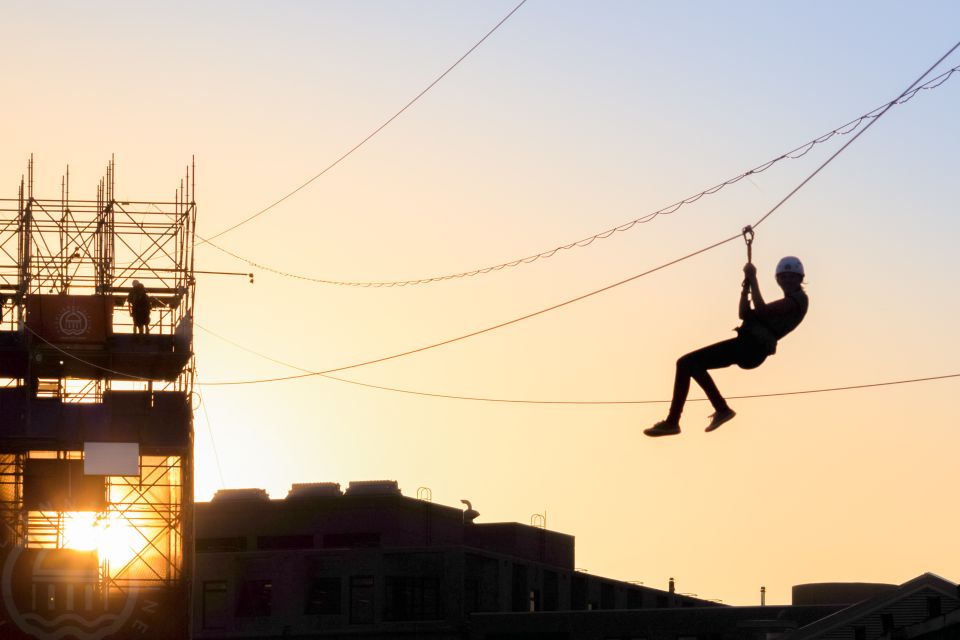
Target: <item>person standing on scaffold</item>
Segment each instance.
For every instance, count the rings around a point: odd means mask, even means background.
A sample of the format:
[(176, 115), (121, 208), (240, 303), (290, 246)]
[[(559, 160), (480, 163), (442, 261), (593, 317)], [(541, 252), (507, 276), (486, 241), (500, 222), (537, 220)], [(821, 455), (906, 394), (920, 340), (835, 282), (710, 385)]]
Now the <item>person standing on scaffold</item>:
[[(643, 432), (652, 437), (680, 434), (680, 418), (688, 393), (692, 377), (705, 392), (715, 411), (706, 432), (713, 431), (736, 415), (719, 391), (707, 370), (728, 367), (735, 364), (744, 369), (755, 369), (769, 356), (776, 352), (777, 341), (789, 333), (801, 323), (808, 309), (808, 298), (803, 288), (804, 268), (800, 260), (792, 256), (782, 257), (776, 268), (776, 280), (784, 294), (784, 298), (766, 304), (759, 289), (755, 267), (749, 260), (743, 269), (745, 275), (739, 303), (739, 314), (742, 324), (737, 329), (737, 337), (711, 345), (684, 355), (677, 361), (675, 383), (668, 417)], [(753, 232), (748, 228), (743, 231), (751, 234), (748, 244), (748, 249)]]
[(135, 339), (141, 340), (143, 336), (149, 333), (150, 318), (153, 301), (146, 290), (145, 286), (137, 280), (133, 280), (131, 290), (128, 295), (127, 300), (130, 316), (133, 318)]

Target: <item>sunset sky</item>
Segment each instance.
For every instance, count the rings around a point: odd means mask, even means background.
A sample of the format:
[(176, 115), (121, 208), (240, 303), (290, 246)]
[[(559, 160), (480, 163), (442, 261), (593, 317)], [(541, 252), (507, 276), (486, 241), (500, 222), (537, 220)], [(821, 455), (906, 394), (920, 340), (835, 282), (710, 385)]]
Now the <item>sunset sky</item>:
[[(734, 604), (756, 604), (763, 585), (770, 603), (788, 603), (791, 585), (819, 581), (903, 582), (925, 571), (960, 580), (958, 474), (960, 378), (840, 392), (731, 400), (737, 419), (706, 435), (708, 403), (690, 402), (678, 437), (652, 440), (641, 431), (666, 415), (666, 404), (548, 405), (444, 399), (379, 390), (315, 376), (288, 382), (219, 386), (210, 383), (271, 378), (332, 369), (463, 336), (599, 290), (736, 234), (763, 216), (851, 137), (843, 135), (646, 224), (528, 264), (424, 285), (383, 288), (324, 285), (255, 269), (207, 245), (196, 247), (197, 270), (254, 272), (257, 277), (198, 276), (195, 347), (202, 408), (196, 412), (196, 499), (207, 500), (221, 487), (262, 487), (282, 499), (293, 482), (392, 479), (410, 496), (427, 486), (438, 504), (470, 499), (482, 522), (518, 521), (546, 513), (548, 528), (577, 536), (577, 568), (664, 589), (674, 576), (679, 591)], [(266, 213), (215, 239), (225, 249), (280, 271), (336, 281), (398, 281), (458, 274), (538, 254), (634, 220), (772, 160), (894, 99), (960, 39), (960, 4), (953, 2), (605, 2), (529, 0), (433, 88), (338, 165)], [(15, 3), (3, 6), (0, 197), (13, 198), (32, 152), (37, 194), (57, 198), (67, 164), (76, 198), (91, 198), (111, 154), (116, 154), (119, 199), (168, 199), (195, 155), (200, 236), (216, 235), (294, 191), (362, 141), (434, 81), (518, 5), (518, 1), (337, 2)], [(719, 389), (732, 397), (960, 374), (957, 286), (960, 73), (939, 86), (893, 108), (757, 229), (753, 255), (767, 299), (778, 297), (772, 269), (782, 255), (797, 254), (806, 264), (810, 315), (760, 369), (717, 372)], [(732, 335), (746, 247), (739, 239), (663, 270), (521, 322), (424, 352), (337, 373), (350, 381), (437, 394), (520, 400), (610, 401), (667, 400), (678, 355)], [(927, 78), (960, 64), (960, 49)]]

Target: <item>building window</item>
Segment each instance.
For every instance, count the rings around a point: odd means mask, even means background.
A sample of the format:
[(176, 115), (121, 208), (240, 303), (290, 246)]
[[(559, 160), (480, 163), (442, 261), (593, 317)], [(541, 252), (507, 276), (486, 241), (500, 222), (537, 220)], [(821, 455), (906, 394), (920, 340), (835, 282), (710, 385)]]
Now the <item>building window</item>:
[(242, 552), (247, 550), (247, 539), (243, 536), (236, 537), (196, 538), (195, 547), (197, 553), (236, 552)]
[(374, 580), (373, 576), (352, 576), (350, 579), (350, 624), (370, 624), (374, 622)]
[(542, 610), (541, 597), (539, 590), (534, 589), (529, 591), (529, 612), (536, 612)]
[(204, 581), (203, 586), (202, 617), (202, 625), (204, 629), (225, 629), (227, 622), (227, 585), (225, 581)]
[(883, 634), (888, 634), (892, 632), (894, 628), (894, 621), (893, 614), (889, 613), (885, 613), (880, 615), (881, 625), (881, 629)]
[(384, 618), (391, 621), (434, 620), (442, 618), (442, 605), (440, 595), (439, 580), (433, 577), (387, 576), (386, 583)]
[(339, 533), (325, 534), (322, 539), (323, 548), (372, 548), (379, 547), (381, 543), (380, 532), (350, 532), (348, 533)]
[(927, 596), (927, 616), (931, 618), (942, 615), (942, 611), (941, 598), (938, 596)]
[(583, 610), (587, 609), (587, 587), (586, 578), (579, 576), (575, 576), (572, 581), (571, 590), (571, 610)]
[(627, 591), (627, 609), (641, 609), (643, 606), (643, 593), (638, 589), (631, 589)]
[(559, 584), (558, 577), (556, 572), (548, 570), (544, 572), (543, 587), (543, 610), (548, 611), (555, 611), (559, 610)]
[(529, 611), (529, 590), (527, 584), (527, 566), (520, 564), (513, 564), (512, 575), (511, 610), (515, 612), (524, 612)]
[(500, 564), (497, 560), (476, 555), (468, 554), (466, 558), (464, 606), (467, 613), (482, 611), (499, 611)]
[(858, 625), (853, 627), (854, 635), (854, 640), (866, 640), (866, 627), (862, 625)]
[(609, 583), (601, 583), (601, 599), (600, 608), (606, 610), (610, 610), (615, 608), (615, 593), (613, 584)]
[(480, 581), (475, 578), (466, 578), (464, 585), (464, 601), (465, 613), (469, 614), (475, 612), (480, 611)]
[(341, 613), (341, 579), (337, 577), (315, 577), (308, 584), (304, 614), (315, 615), (329, 615)]
[(272, 608), (272, 580), (246, 580), (241, 587), (237, 610), (237, 617), (270, 617)]
[(312, 548), (314, 540), (312, 535), (281, 535), (277, 536), (257, 536), (257, 549), (264, 550), (285, 550), (308, 549)]

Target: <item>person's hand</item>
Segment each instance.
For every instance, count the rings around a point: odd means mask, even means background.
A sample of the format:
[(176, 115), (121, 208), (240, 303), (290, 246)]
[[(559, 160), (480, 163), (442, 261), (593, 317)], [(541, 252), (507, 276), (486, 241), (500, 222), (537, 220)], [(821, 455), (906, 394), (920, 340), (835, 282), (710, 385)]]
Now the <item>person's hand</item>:
[(743, 266), (743, 271), (747, 279), (756, 279), (756, 266), (749, 262)]

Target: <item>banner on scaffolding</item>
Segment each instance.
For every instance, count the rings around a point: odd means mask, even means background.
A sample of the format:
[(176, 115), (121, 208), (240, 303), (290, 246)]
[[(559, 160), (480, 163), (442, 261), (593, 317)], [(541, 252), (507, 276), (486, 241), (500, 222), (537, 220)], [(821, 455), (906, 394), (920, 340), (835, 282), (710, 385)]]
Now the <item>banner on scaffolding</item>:
[(53, 343), (88, 344), (103, 344), (112, 330), (112, 300), (109, 296), (97, 295), (80, 296), (76, 295), (41, 295), (30, 295), (27, 299), (27, 328), (39, 338)]
[(139, 443), (111, 442), (84, 442), (84, 475), (114, 476), (140, 476), (139, 453)]

